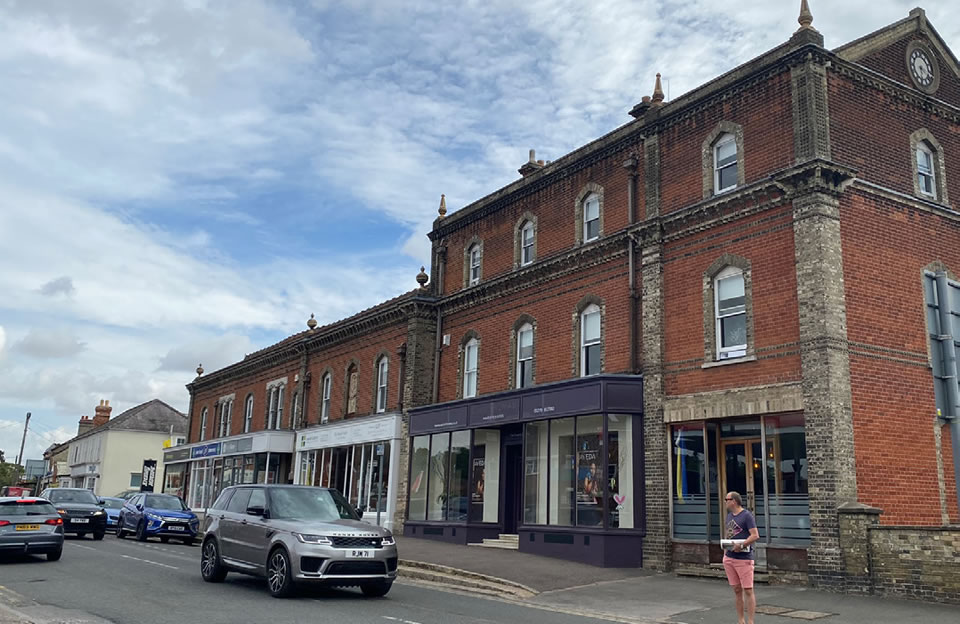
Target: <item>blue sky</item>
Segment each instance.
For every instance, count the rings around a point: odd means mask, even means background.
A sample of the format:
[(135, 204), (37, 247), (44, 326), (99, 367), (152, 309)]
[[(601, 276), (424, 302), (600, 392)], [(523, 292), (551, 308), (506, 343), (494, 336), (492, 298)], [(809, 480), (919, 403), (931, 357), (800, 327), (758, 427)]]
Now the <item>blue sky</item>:
[[(26, 456), (75, 433), (76, 422), (104, 397), (115, 406), (114, 414), (157, 396), (184, 411), (197, 362), (213, 371), (300, 329), (312, 312), (325, 324), (415, 287), (419, 265), (429, 264), (428, 232), (443, 192), (452, 211), (515, 180), (529, 148), (550, 161), (630, 120), (626, 112), (652, 89), (655, 72), (663, 72), (672, 98), (785, 41), (797, 27), (798, 0), (729, 3), (718, 0), (550, 0), (457, 2), (204, 0), (0, 3), (0, 293), (0, 448), (15, 455), (25, 411), (35, 414)], [(832, 48), (906, 16), (916, 1), (811, 1), (815, 22)], [(947, 41), (960, 50), (960, 28), (945, 0), (930, 0), (924, 8)]]

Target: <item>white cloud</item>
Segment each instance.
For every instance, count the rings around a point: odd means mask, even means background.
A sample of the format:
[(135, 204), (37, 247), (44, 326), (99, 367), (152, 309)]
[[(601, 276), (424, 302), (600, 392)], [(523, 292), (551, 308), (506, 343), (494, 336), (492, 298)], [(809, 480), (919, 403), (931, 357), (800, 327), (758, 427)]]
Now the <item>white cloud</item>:
[(76, 291), (72, 280), (69, 276), (64, 276), (52, 280), (42, 285), (40, 289), (41, 294), (48, 296), (54, 296), (60, 294), (70, 296)]
[(18, 352), (38, 359), (48, 359), (67, 358), (81, 353), (86, 347), (85, 343), (79, 341), (72, 331), (66, 328), (44, 329), (33, 328), (20, 340), (12, 347)]
[(159, 371), (174, 371), (184, 373), (184, 377), (188, 378), (195, 370), (199, 364), (203, 364), (206, 370), (217, 370), (241, 359), (247, 354), (260, 348), (254, 346), (249, 337), (244, 335), (227, 334), (175, 347), (168, 351), (160, 360)]

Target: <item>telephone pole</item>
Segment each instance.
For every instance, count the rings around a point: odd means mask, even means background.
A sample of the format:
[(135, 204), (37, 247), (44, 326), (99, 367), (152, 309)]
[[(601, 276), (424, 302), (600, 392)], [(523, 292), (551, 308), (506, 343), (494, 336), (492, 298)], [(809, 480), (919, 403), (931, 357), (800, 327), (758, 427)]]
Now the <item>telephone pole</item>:
[(17, 461), (17, 464), (20, 465), (24, 464), (23, 456), (25, 441), (27, 435), (29, 422), (31, 417), (31, 413), (27, 411), (26, 416), (24, 430), (20, 450)]

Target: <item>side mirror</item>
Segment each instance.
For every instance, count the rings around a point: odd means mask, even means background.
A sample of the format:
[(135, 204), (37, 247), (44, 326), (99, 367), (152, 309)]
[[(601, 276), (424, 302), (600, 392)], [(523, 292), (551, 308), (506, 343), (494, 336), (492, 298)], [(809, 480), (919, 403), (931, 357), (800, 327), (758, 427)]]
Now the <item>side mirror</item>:
[(267, 517), (266, 509), (261, 506), (251, 506), (246, 509), (246, 514), (254, 516)]
[(104, 505), (105, 504), (105, 500), (103, 498), (99, 498), (98, 500), (98, 504), (100, 505)]
[(355, 510), (358, 516), (362, 519), (364, 515), (364, 510), (360, 507), (359, 506), (355, 508)]
[(142, 504), (138, 504), (137, 503), (136, 508), (139, 511), (143, 511), (143, 509), (144, 509)]

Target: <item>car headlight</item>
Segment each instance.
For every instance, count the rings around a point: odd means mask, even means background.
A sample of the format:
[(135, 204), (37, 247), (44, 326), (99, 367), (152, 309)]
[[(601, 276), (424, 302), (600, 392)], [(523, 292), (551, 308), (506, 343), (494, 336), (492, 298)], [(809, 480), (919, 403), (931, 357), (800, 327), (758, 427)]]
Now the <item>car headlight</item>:
[(94, 516), (100, 516), (105, 514), (105, 511), (101, 510), (98, 510), (93, 513)]
[(57, 509), (57, 512), (62, 515), (66, 515), (69, 513), (64, 509)]
[(308, 534), (294, 533), (298, 540), (303, 543), (321, 545), (333, 545), (332, 541), (327, 537), (319, 535)]
[(146, 513), (145, 516), (149, 519), (155, 521), (162, 521), (161, 517), (151, 513)]
[(395, 538), (391, 535), (392, 536), (387, 536), (382, 538), (381, 545), (386, 547), (387, 546), (395, 546), (396, 544)]

